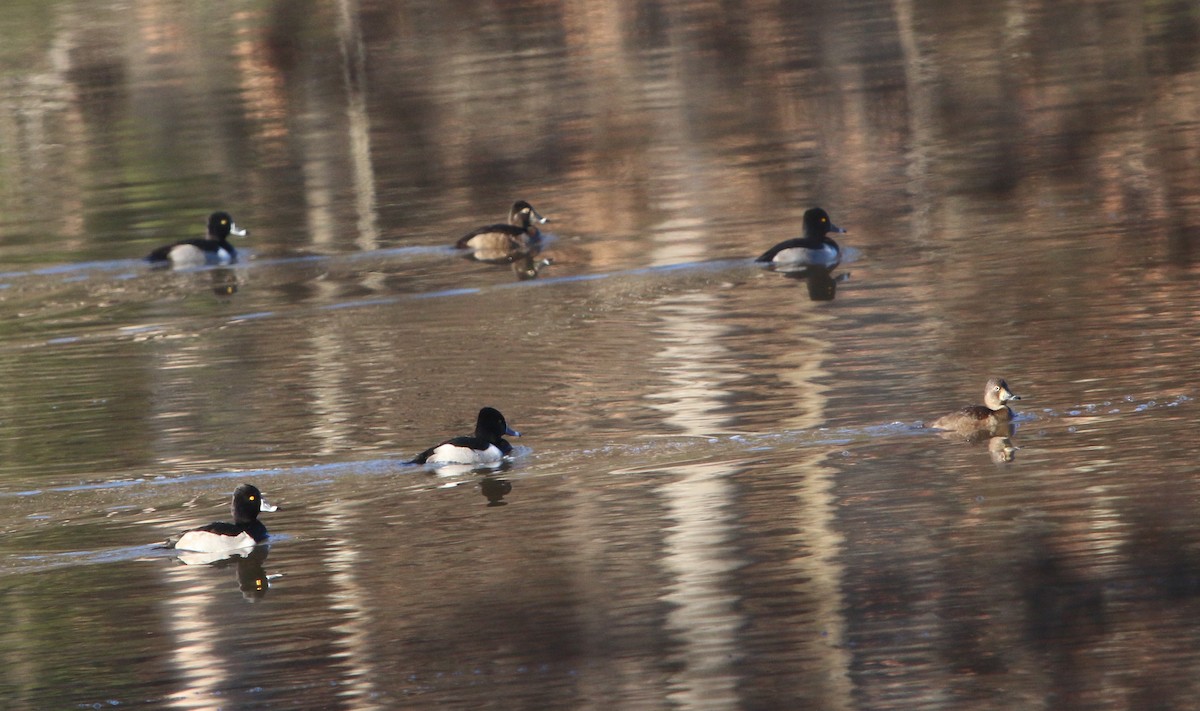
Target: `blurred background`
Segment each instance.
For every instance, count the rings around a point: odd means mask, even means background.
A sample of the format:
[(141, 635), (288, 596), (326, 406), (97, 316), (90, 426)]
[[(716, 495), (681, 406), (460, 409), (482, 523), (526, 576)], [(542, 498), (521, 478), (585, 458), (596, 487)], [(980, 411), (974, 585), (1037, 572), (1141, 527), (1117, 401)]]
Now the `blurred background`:
[[(5, 0), (0, 25), (0, 694), (10, 707), (535, 708), (1188, 708), (1196, 694), (1200, 532), (1196, 525), (1194, 352), (1200, 332), (1200, 7), (1191, 1), (663, 1)], [(275, 537), (269, 555), (190, 567), (148, 545), (178, 530), (228, 516), (228, 495), (244, 479), (285, 507), (265, 520)], [(444, 437), (469, 432), (480, 406), (497, 406), (526, 437), (502, 472), (437, 474), (404, 463)], [(843, 229), (844, 262), (830, 275), (775, 274), (749, 260), (799, 231), (802, 212), (817, 204)], [(979, 399), (988, 376), (1002, 375), (1022, 398), (1016, 433), (977, 444), (943, 440), (918, 424)], [(452, 245), (472, 228), (502, 221), (518, 198), (551, 219), (541, 250), (498, 265), (466, 260)], [(140, 260), (157, 245), (203, 235), (206, 215), (221, 208), (250, 230), (234, 266), (154, 271)]]

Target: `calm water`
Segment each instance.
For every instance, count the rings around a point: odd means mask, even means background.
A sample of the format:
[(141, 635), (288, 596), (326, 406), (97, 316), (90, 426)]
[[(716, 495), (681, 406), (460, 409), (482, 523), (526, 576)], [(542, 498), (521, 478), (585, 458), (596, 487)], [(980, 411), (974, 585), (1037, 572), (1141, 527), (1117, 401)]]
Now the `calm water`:
[[(230, 3), (13, 0), (0, 17), (0, 708), (1187, 709), (1200, 692), (1200, 530), (1195, 360), (1200, 315), (1200, 11), (1187, 2), (968, 3), (430, 2), (252, 0)], [(264, 516), (274, 544), (220, 565), (190, 565), (152, 544), (184, 528), (227, 517), (230, 491), (249, 480), (284, 510)], [(445, 436), (467, 431), (480, 405), (496, 405), (524, 435), (508, 467), (494, 473), (432, 473), (403, 462)], [(749, 259), (796, 232), (805, 207), (828, 208), (851, 250), (830, 283), (762, 271)], [(518, 268), (466, 261), (450, 247), (462, 233), (503, 218), (518, 197), (553, 219), (544, 252)], [(153, 272), (138, 260), (157, 244), (200, 234), (207, 213), (223, 207), (252, 231), (236, 266)], [(1023, 396), (1014, 435), (974, 444), (943, 439), (917, 424), (975, 400), (993, 373)]]

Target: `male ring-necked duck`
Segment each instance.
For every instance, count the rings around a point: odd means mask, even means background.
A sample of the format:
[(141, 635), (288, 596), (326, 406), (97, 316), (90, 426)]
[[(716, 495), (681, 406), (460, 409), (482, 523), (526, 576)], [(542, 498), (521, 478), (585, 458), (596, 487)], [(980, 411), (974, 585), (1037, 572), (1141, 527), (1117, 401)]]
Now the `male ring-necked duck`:
[(840, 262), (841, 252), (836, 242), (828, 237), (828, 233), (846, 233), (843, 229), (833, 224), (825, 210), (815, 207), (806, 211), (803, 217), (802, 237), (790, 239), (776, 245), (755, 260), (757, 262), (771, 263), (781, 265), (814, 265), (832, 268)]
[(147, 256), (147, 260), (153, 264), (162, 265), (172, 265), (178, 267), (211, 264), (223, 264), (235, 262), (237, 258), (236, 250), (228, 241), (229, 235), (246, 236), (248, 231), (237, 227), (230, 214), (218, 210), (208, 217), (207, 237), (184, 240), (157, 248)]
[(1004, 379), (992, 377), (986, 382), (983, 405), (973, 405), (941, 417), (931, 423), (930, 427), (969, 436), (997, 431), (1011, 423), (1013, 412), (1005, 403), (1021, 399), (1010, 390)]
[(410, 462), (417, 464), (493, 464), (499, 462), (512, 451), (512, 445), (502, 438), (506, 435), (519, 437), (520, 433), (510, 429), (502, 413), (491, 407), (484, 407), (479, 412), (473, 435), (454, 437), (426, 450)]
[(456, 249), (473, 249), (475, 259), (479, 261), (509, 261), (515, 257), (527, 253), (538, 245), (541, 235), (537, 225), (549, 223), (549, 219), (541, 215), (527, 201), (519, 200), (512, 205), (508, 224), (495, 224), (479, 228), (457, 240)]
[(258, 519), (260, 511), (276, 511), (277, 507), (265, 502), (258, 488), (249, 484), (241, 484), (233, 493), (231, 507), (234, 523), (216, 522), (186, 532), (167, 541), (166, 546), (183, 551), (210, 553), (231, 552), (252, 547), (266, 540), (268, 536), (266, 527)]

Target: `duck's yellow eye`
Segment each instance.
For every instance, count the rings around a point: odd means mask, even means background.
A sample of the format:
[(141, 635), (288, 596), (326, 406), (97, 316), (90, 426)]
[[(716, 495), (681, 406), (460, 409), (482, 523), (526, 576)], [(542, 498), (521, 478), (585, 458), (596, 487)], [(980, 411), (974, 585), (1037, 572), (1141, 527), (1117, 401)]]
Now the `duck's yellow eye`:
[(823, 223), (827, 222), (827, 219), (823, 217), (819, 220)]
[(253, 501), (257, 498), (256, 497), (252, 495), (248, 497), (250, 501)]

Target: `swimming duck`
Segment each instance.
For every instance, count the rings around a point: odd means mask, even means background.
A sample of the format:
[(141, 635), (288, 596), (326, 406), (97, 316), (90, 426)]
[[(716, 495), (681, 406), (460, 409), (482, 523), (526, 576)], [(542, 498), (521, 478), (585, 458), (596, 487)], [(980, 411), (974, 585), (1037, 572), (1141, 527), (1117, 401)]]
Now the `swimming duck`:
[(502, 438), (506, 435), (520, 437), (520, 433), (513, 430), (508, 426), (504, 417), (499, 411), (491, 407), (484, 407), (478, 412), (474, 435), (454, 437), (424, 451), (410, 462), (416, 464), (496, 464), (512, 451), (512, 445)]
[(233, 552), (255, 546), (268, 538), (267, 528), (257, 519), (260, 511), (272, 512), (279, 508), (264, 501), (259, 489), (250, 484), (241, 484), (233, 493), (231, 507), (234, 523), (216, 522), (186, 532), (167, 541), (166, 546), (182, 551), (209, 553)]
[(836, 242), (828, 237), (828, 233), (845, 233), (845, 230), (833, 224), (825, 210), (815, 206), (804, 213), (803, 222), (802, 237), (790, 239), (776, 245), (755, 260), (759, 262), (790, 266), (801, 265), (813, 265), (831, 268), (840, 263), (841, 251)]
[(1011, 391), (1004, 379), (992, 377), (988, 380), (985, 387), (983, 405), (972, 405), (939, 418), (929, 425), (933, 428), (968, 436), (996, 432), (1008, 426), (1013, 417), (1013, 413), (1006, 403), (1020, 398)]
[(534, 249), (540, 241), (541, 235), (537, 225), (549, 223), (549, 219), (541, 215), (527, 201), (519, 200), (512, 205), (508, 224), (496, 224), (479, 228), (457, 240), (456, 248), (473, 250), (473, 257), (479, 261), (494, 261), (507, 262)]
[(146, 259), (153, 264), (181, 267), (209, 264), (223, 264), (235, 262), (237, 258), (236, 250), (228, 241), (229, 235), (246, 236), (248, 231), (237, 227), (232, 218), (227, 212), (219, 211), (211, 214), (208, 219), (207, 237), (190, 239), (159, 247), (150, 253)]

